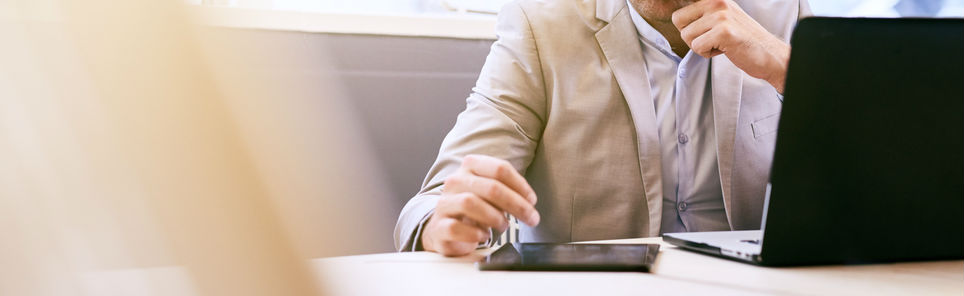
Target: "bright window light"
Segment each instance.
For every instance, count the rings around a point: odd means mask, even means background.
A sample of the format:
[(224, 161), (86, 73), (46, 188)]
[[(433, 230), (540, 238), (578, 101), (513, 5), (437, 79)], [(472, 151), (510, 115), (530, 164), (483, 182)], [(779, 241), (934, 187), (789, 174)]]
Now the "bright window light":
[[(332, 0), (183, 0), (189, 3), (199, 5), (267, 9), (290, 11), (336, 13), (367, 14), (445, 14), (449, 13), (470, 14), (496, 14), (502, 6), (512, 0)], [(956, 0), (809, 0), (814, 15), (825, 16), (862, 17), (964, 17), (964, 1)]]

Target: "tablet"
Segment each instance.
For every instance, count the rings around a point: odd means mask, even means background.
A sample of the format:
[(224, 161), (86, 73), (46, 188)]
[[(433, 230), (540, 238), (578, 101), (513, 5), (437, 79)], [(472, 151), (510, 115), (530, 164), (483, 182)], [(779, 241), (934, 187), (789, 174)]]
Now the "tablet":
[(540, 271), (635, 271), (648, 272), (654, 262), (659, 250), (659, 244), (570, 244), (548, 243), (515, 243), (504, 245), (476, 264), (479, 270), (517, 270)]

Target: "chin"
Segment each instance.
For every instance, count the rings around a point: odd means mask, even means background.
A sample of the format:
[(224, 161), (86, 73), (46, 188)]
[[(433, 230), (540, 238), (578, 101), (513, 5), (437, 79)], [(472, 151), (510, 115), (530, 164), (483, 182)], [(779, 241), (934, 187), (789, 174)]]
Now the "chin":
[(671, 22), (672, 15), (676, 10), (696, 2), (700, 0), (630, 0), (635, 9), (645, 18), (650, 21)]

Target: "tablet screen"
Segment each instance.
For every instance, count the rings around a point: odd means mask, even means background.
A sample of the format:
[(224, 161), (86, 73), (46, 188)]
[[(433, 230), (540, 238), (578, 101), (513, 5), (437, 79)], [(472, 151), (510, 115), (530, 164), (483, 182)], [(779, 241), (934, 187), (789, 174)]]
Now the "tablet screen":
[(568, 244), (546, 243), (517, 243), (515, 244), (506, 244), (477, 264), (480, 270), (541, 270), (545, 271), (554, 270), (560, 271), (569, 270), (592, 271), (648, 271), (658, 253), (659, 244)]

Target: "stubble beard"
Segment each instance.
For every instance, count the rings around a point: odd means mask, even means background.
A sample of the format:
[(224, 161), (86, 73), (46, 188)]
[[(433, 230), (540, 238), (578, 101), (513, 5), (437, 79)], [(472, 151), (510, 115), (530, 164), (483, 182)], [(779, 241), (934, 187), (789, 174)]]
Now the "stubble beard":
[(672, 14), (677, 10), (700, 0), (629, 0), (637, 11), (642, 16), (649, 21), (663, 22), (670, 23), (672, 20)]

